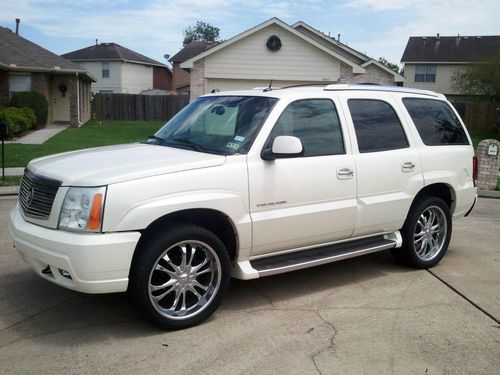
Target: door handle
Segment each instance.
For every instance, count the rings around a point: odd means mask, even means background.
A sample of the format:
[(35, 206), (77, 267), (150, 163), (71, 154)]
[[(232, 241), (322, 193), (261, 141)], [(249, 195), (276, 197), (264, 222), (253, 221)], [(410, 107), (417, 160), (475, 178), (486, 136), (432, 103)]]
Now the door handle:
[(341, 168), (337, 170), (337, 175), (338, 179), (349, 179), (353, 178), (354, 172), (349, 168)]
[(401, 165), (402, 171), (405, 172), (410, 172), (415, 168), (415, 164), (412, 162), (403, 162)]

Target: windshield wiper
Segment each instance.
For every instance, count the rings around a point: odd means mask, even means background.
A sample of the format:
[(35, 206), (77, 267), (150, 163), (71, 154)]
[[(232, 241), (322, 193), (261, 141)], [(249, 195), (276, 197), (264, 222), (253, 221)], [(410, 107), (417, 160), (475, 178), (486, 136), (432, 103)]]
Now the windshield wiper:
[(212, 149), (199, 144), (195, 142), (188, 138), (180, 137), (176, 138), (173, 138), (173, 141), (176, 142), (175, 145), (184, 146), (192, 150), (200, 152), (221, 154), (222, 153), (218, 150)]
[[(167, 142), (162, 138), (155, 135), (151, 135), (148, 137), (148, 141), (151, 139), (157, 142), (156, 143), (156, 144), (163, 145), (167, 145)], [(144, 142), (147, 143), (149, 143), (148, 142)]]

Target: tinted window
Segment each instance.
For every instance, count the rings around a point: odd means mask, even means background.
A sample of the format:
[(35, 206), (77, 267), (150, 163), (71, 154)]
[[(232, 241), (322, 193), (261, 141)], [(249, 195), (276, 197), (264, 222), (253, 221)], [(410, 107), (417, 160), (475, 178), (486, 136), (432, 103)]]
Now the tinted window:
[(423, 142), (427, 145), (460, 144), (465, 145), (469, 144), (465, 133), (459, 120), (447, 103), (437, 100), (414, 98), (404, 98), (403, 102), (411, 117), (416, 127)]
[(298, 137), (302, 142), (304, 149), (304, 156), (313, 156), (341, 154), (345, 153), (344, 148), (339, 120), (335, 107), (332, 101), (325, 99), (309, 99), (296, 101), (290, 104), (284, 111), (277, 122), (271, 133), (268, 147), (270, 147), (275, 137), (285, 135)]
[(400, 122), (393, 108), (387, 103), (379, 100), (361, 99), (350, 99), (348, 103), (355, 129), (359, 151), (362, 153), (388, 150), (404, 148), (408, 147), (408, 143)]

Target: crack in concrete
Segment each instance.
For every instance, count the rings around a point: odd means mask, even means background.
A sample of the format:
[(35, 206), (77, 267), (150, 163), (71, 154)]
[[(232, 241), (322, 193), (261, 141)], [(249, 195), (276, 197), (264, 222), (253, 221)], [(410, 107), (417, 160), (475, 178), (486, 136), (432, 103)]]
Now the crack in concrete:
[(317, 314), (321, 321), (331, 327), (333, 333), (332, 334), (329, 340), (330, 344), (326, 347), (317, 351), (310, 356), (310, 358), (312, 361), (318, 374), (322, 375), (322, 373), (316, 361), (316, 358), (326, 351), (331, 351), (332, 355), (334, 353), (335, 345), (335, 339), (337, 335), (338, 331), (334, 324), (326, 320), (321, 314), (319, 309), (315, 310)]

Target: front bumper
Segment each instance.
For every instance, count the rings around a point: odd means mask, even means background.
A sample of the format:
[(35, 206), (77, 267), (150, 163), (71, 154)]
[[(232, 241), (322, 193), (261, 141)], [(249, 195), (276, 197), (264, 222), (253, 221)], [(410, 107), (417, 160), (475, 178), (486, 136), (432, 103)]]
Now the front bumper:
[(137, 232), (109, 233), (102, 234), (74, 233), (46, 228), (26, 222), (20, 213), (19, 204), (11, 210), (10, 216), (9, 229), (14, 240), (14, 245), (20, 255), (35, 271), (38, 275), (58, 285), (74, 290), (86, 293), (103, 293), (122, 292), (127, 290), (129, 271), (134, 251), (141, 234)]

